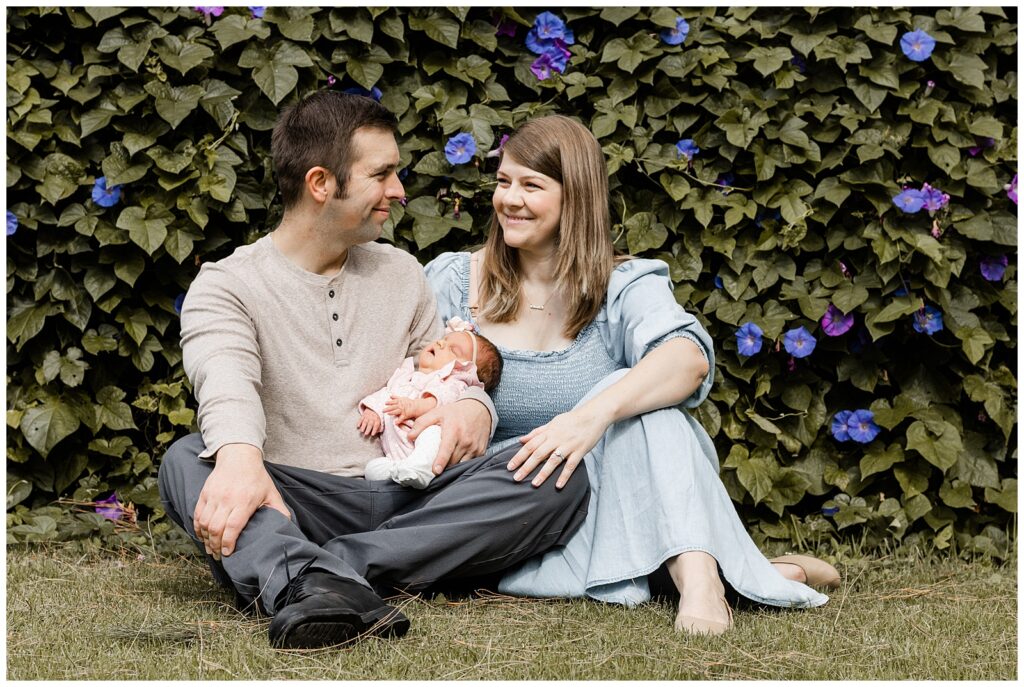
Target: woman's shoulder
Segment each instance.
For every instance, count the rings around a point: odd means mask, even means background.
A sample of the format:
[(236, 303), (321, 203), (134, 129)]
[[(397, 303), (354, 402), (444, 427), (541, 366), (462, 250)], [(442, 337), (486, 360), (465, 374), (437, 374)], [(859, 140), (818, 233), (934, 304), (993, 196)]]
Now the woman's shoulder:
[(609, 279), (608, 290), (608, 299), (609, 303), (620, 296), (627, 287), (638, 282), (642, 283), (659, 281), (669, 278), (669, 266), (665, 261), (657, 259), (637, 258), (631, 258), (620, 263), (614, 268)]
[(439, 255), (429, 262), (428, 262), (424, 269), (429, 279), (457, 276), (455, 277), (461, 277), (466, 273), (466, 269), (469, 263), (470, 253), (462, 250), (457, 252), (446, 252)]

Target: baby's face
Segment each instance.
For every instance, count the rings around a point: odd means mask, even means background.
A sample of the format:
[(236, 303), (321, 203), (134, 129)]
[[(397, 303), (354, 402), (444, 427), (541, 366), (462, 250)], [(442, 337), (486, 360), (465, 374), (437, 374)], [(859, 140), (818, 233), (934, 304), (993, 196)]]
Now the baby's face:
[(468, 332), (453, 332), (443, 338), (432, 343), (421, 351), (418, 361), (418, 370), (425, 372), (437, 370), (455, 360), (467, 362), (472, 361), (472, 338)]

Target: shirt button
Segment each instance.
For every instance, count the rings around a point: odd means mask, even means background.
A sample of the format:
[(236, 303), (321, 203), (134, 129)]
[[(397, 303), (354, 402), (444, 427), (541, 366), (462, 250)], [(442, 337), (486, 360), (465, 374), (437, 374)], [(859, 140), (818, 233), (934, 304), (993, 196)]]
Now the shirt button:
[(333, 313), (335, 314), (332, 314), (332, 318), (335, 322), (336, 321), (340, 318), (339, 317), (337, 313)]
[(340, 338), (336, 340), (336, 345), (339, 347), (341, 347), (343, 342), (342, 341)]
[(335, 296), (335, 292), (333, 289), (329, 291), (329, 297), (332, 298)]

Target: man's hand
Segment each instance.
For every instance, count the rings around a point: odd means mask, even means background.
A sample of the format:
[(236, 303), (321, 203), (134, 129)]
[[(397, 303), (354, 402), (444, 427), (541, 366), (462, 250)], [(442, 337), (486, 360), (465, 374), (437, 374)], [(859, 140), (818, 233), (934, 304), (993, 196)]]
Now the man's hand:
[(441, 406), (424, 414), (417, 419), (407, 437), (412, 441), (426, 428), (436, 424), (442, 427), (441, 443), (432, 468), (434, 475), (440, 475), (446, 467), (468, 460), (483, 454), (486, 450), (490, 435), (491, 416), (486, 407), (481, 403), (472, 399), (465, 399), (452, 404)]
[(370, 437), (375, 436), (381, 433), (383, 428), (382, 418), (376, 412), (369, 408), (365, 408), (362, 413), (360, 420), (357, 427), (364, 435)]
[(291, 517), (286, 505), (264, 466), (260, 450), (248, 444), (228, 444), (218, 449), (215, 466), (202, 489), (193, 517), (193, 527), (197, 537), (203, 542), (206, 552), (217, 560), (232, 553), (239, 535), (257, 509), (264, 505), (277, 510), (287, 517)]

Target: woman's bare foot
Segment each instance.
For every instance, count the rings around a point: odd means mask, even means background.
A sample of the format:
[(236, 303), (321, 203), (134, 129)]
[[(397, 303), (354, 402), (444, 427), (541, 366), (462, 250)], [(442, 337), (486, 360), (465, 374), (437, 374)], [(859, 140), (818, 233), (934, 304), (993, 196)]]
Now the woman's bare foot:
[(790, 563), (777, 563), (771, 563), (781, 575), (787, 579), (802, 583), (806, 583), (807, 579), (805, 571), (798, 565)]
[(667, 562), (667, 568), (681, 596), (675, 621), (676, 630), (699, 634), (721, 634), (732, 627), (732, 616), (731, 611), (724, 597), (724, 587), (718, 574), (717, 563), (713, 557), (702, 551), (685, 552)]

